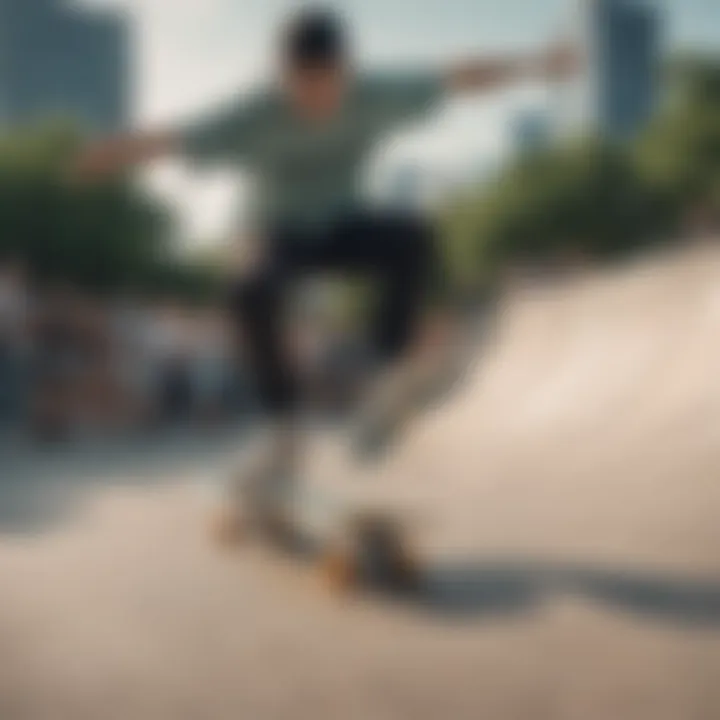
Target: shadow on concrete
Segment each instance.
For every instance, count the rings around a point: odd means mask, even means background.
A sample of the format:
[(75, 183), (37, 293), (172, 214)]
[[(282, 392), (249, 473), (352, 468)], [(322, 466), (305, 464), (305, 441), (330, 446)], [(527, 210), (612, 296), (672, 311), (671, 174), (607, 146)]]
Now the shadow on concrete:
[[(442, 562), (428, 569), (423, 580), (421, 591), (407, 600), (417, 609), (448, 620), (465, 620), (483, 617), (525, 615), (542, 610), (544, 604), (564, 596), (578, 598), (615, 610), (679, 625), (702, 626), (720, 629), (720, 580), (701, 580), (629, 569), (616, 569), (585, 564), (566, 564), (537, 560), (471, 560)], [(46, 532), (70, 521), (91, 490), (115, 486), (149, 487), (176, 482), (179, 477), (194, 473), (216, 474), (220, 459), (237, 451), (242, 434), (234, 431), (203, 438), (181, 434), (142, 444), (133, 443), (127, 447), (115, 445), (105, 448), (47, 450), (40, 455), (36, 452), (25, 458), (19, 453), (12, 462), (4, 462), (0, 474), (0, 540), (5, 536)]]
[(0, 536), (11, 534), (36, 534), (50, 531), (70, 520), (89, 493), (109, 487), (152, 487), (176, 482), (184, 477), (197, 475), (208, 481), (220, 473), (246, 441), (246, 427), (241, 425), (204, 432), (196, 428), (180, 429), (157, 433), (151, 432), (142, 437), (52, 445), (39, 445), (28, 442), (23, 445), (0, 447)]
[(513, 562), (472, 562), (443, 564), (429, 570), (423, 584), (421, 605), (426, 611), (449, 618), (461, 619), (475, 616), (525, 614), (543, 609), (543, 604), (562, 596), (574, 597), (624, 612), (684, 625), (700, 625), (720, 628), (720, 580), (700, 580), (627, 569), (617, 570), (599, 566), (553, 564), (539, 561)]

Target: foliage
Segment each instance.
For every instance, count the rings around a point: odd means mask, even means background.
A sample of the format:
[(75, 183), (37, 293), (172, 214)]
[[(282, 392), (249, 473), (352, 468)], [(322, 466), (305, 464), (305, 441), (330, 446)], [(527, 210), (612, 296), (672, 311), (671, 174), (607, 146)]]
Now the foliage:
[(672, 74), (674, 79), (670, 105), (665, 113), (659, 117), (640, 141), (636, 150), (636, 159), (644, 180), (664, 196), (680, 216), (699, 202), (715, 204), (717, 200), (715, 189), (720, 181), (720, 61), (714, 63), (706, 58), (679, 62)]
[(504, 169), (492, 182), (450, 202), (441, 217), (445, 236), (445, 258), (452, 286), (469, 287), (489, 283), (505, 265), (528, 262), (543, 263), (571, 256), (604, 258), (631, 251), (641, 245), (664, 241), (677, 235), (685, 219), (701, 205), (720, 214), (720, 60), (716, 58), (689, 58), (672, 65), (670, 103), (645, 132), (630, 146), (608, 144), (597, 138), (569, 141), (522, 158)]
[(95, 290), (111, 290), (131, 283), (166, 256), (170, 225), (170, 215), (162, 205), (129, 179), (124, 178), (95, 185), (81, 185), (68, 179), (67, 169), (71, 158), (80, 142), (80, 136), (69, 126), (55, 124), (16, 132), (2, 138), (0, 144), (0, 254), (23, 257), (39, 280), (56, 279), (67, 280)]
[[(631, 146), (613, 146), (593, 137), (561, 144), (518, 160), (504, 169), (490, 184), (474, 188), (453, 199), (441, 212), (443, 293), (463, 293), (491, 283), (505, 266), (520, 262), (545, 263), (572, 256), (605, 258), (678, 235), (690, 217), (720, 217), (720, 60), (716, 57), (689, 57), (673, 63), (668, 72), (668, 104), (651, 125)], [(82, 138), (70, 125), (55, 124), (18, 131), (0, 138), (0, 253), (23, 256), (39, 279), (65, 279), (98, 290), (110, 291), (130, 287), (143, 292), (167, 293), (195, 299), (217, 296), (223, 263), (216, 258), (177, 260), (171, 248), (172, 221), (167, 209), (129, 177), (91, 187), (68, 183), (64, 170)], [(347, 293), (349, 311), (366, 301), (367, 292), (357, 289)]]

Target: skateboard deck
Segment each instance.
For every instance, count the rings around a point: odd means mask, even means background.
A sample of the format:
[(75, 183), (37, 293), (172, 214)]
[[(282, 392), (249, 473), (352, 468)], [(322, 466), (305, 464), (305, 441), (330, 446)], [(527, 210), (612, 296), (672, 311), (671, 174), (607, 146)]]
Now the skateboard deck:
[(329, 493), (322, 494), (306, 490), (297, 493), (283, 509), (253, 522), (238, 508), (219, 517), (214, 528), (216, 539), (226, 545), (260, 544), (271, 551), (295, 562), (304, 564), (333, 593), (346, 594), (370, 590), (403, 594), (418, 591), (422, 581), (420, 565), (412, 547), (409, 520), (396, 510), (354, 502)]

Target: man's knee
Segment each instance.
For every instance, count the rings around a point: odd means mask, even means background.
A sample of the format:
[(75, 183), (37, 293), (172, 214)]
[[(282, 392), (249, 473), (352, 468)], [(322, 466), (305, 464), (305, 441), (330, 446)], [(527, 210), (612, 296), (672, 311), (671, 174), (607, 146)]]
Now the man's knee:
[(274, 304), (279, 290), (276, 278), (270, 273), (264, 270), (259, 270), (243, 277), (235, 282), (231, 290), (229, 302), (231, 311), (235, 314), (243, 316), (250, 314), (255, 314)]
[(383, 237), (383, 253), (391, 262), (406, 266), (427, 258), (434, 243), (434, 235), (431, 223), (420, 217), (405, 215), (393, 218), (387, 223)]
[(429, 274), (436, 261), (436, 233), (432, 222), (421, 217), (406, 217), (399, 221), (395, 234), (394, 257), (400, 267), (407, 272), (414, 272), (422, 276)]

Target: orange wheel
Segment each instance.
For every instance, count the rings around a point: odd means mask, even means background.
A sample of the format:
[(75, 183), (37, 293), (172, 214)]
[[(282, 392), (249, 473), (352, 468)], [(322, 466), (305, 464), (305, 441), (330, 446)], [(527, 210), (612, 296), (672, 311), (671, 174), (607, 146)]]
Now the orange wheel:
[(211, 538), (217, 545), (228, 548), (234, 547), (241, 543), (246, 535), (246, 530), (238, 512), (226, 509), (217, 512), (211, 520), (210, 529)]
[(420, 566), (415, 557), (406, 548), (401, 546), (397, 550), (392, 561), (392, 573), (394, 581), (401, 587), (407, 590), (419, 588), (421, 580), (421, 573)]
[(374, 527), (370, 527), (370, 532), (365, 534), (362, 546), (364, 555), (378, 585), (391, 589), (406, 591), (418, 588), (421, 578), (420, 567), (415, 557), (408, 549), (408, 542), (404, 537), (402, 531), (391, 522), (377, 522)]
[(321, 573), (324, 580), (333, 592), (344, 595), (356, 588), (359, 582), (359, 571), (355, 559), (349, 554), (337, 551), (334, 551), (327, 554), (323, 560), (321, 566)]

